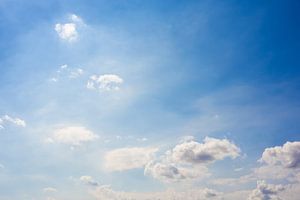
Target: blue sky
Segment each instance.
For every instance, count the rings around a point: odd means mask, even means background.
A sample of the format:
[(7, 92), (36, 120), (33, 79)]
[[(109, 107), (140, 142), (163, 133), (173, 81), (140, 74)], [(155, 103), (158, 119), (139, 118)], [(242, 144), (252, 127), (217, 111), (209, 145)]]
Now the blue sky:
[(188, 200), (205, 199), (255, 200), (274, 199), (296, 200), (300, 190), (300, 121), (299, 38), (300, 32), (299, 1), (258, 1), (244, 2), (231, 0), (219, 2), (202, 0), (196, 1), (127, 1), (123, 0), (111, 1), (42, 1), (1, 0), (0, 5), (0, 122), (0, 200), (28, 199), (43, 200), (87, 200), (160, 199), (171, 200), (184, 198)]

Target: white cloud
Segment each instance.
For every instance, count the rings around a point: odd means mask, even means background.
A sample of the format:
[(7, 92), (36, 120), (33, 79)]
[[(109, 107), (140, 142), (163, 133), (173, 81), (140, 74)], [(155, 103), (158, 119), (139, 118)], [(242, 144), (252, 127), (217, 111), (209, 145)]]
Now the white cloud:
[(87, 185), (93, 186), (97, 186), (100, 184), (98, 182), (94, 180), (91, 176), (81, 176), (80, 179), (80, 181)]
[(110, 151), (106, 153), (104, 158), (105, 164), (105, 168), (110, 171), (120, 171), (127, 170), (144, 167), (151, 159), (153, 159), (154, 154), (157, 150), (157, 148), (146, 148), (135, 147), (131, 148), (125, 148), (117, 149)]
[(78, 26), (80, 26), (85, 25), (82, 19), (78, 16), (74, 14), (70, 14), (68, 18), (69, 18), (70, 22), (66, 23), (57, 23), (54, 28), (57, 33), (61, 39), (65, 40), (69, 42), (73, 42), (77, 40), (79, 35), (78, 32)]
[(71, 79), (75, 79), (78, 78), (83, 75), (84, 71), (83, 69), (79, 68), (74, 68), (70, 67), (66, 64), (65, 64), (61, 66), (60, 67), (56, 72), (55, 76), (51, 78), (50, 77), (50, 81), (54, 82), (58, 82), (61, 78), (65, 78), (67, 77)]
[(69, 126), (71, 127), (66, 127), (55, 130), (52, 138), (48, 138), (48, 140), (51, 139), (55, 142), (63, 143), (73, 145), (81, 145), (81, 143), (85, 142), (92, 141), (98, 138), (98, 136), (91, 131), (84, 127), (80, 126)]
[(248, 200), (280, 200), (279, 196), (278, 198), (278, 193), (279, 193), (285, 189), (284, 186), (280, 185), (266, 184), (265, 181), (258, 181), (257, 184), (257, 188), (253, 190), (248, 198)]
[(172, 151), (172, 158), (174, 162), (180, 162), (198, 164), (206, 164), (214, 162), (217, 160), (221, 160), (225, 158), (225, 157), (229, 157), (233, 159), (239, 156), (240, 150), (236, 145), (226, 139), (221, 139), (223, 140), (212, 138), (207, 137), (204, 139), (204, 143), (200, 143), (190, 140), (176, 146)]
[(78, 37), (77, 26), (75, 23), (67, 23), (63, 24), (57, 23), (55, 26), (55, 30), (61, 39), (67, 40), (67, 41), (71, 42), (76, 41)]
[(278, 146), (270, 148), (265, 149), (260, 160), (260, 161), (269, 165), (280, 165), (286, 168), (299, 168), (300, 166), (300, 142), (296, 141), (298, 142), (287, 142), (282, 146)]
[(87, 84), (87, 88), (90, 89), (97, 89), (107, 91), (115, 90), (119, 90), (120, 89), (119, 86), (123, 83), (123, 79), (117, 75), (113, 74), (105, 74), (103, 75), (98, 75), (100, 76), (94, 75), (92, 75), (88, 81)]
[(52, 187), (47, 187), (43, 189), (43, 192), (48, 193), (58, 192), (57, 191), (57, 189)]
[(195, 139), (190, 137), (188, 140), (183, 140), (183, 142), (177, 145), (171, 150), (166, 152), (164, 156), (160, 157), (158, 160), (150, 162), (146, 165), (144, 173), (147, 175), (150, 175), (159, 180), (167, 182), (198, 179), (206, 177), (210, 175), (208, 171), (208, 165), (218, 160), (222, 160), (227, 157), (234, 159), (239, 156), (240, 150), (235, 144), (231, 142), (226, 139), (205, 138), (203, 143), (199, 143), (193, 140)]
[(112, 189), (109, 185), (98, 186), (94, 191), (91, 192), (94, 197), (98, 200), (121, 200), (119, 199), (126, 200), (157, 200), (161, 199), (166, 200), (183, 200), (181, 199), (190, 200), (198, 200), (221, 199), (221, 193), (211, 189), (205, 188), (191, 189), (187, 191), (177, 191), (173, 189), (169, 189), (161, 192), (128, 192), (116, 191)]
[(10, 123), (15, 125), (17, 126), (26, 127), (26, 122), (22, 119), (18, 118), (14, 118), (7, 115), (4, 115), (4, 116), (0, 118), (0, 129), (4, 129), (6, 123)]

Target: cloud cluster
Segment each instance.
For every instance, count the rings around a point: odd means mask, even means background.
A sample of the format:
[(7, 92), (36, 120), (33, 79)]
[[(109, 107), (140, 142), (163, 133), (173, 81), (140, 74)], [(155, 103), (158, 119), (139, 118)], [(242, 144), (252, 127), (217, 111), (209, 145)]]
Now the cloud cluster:
[(54, 28), (60, 38), (69, 42), (73, 42), (77, 40), (78, 38), (78, 33), (77, 29), (79, 25), (83, 24), (83, 20), (78, 16), (74, 14), (71, 14), (69, 17), (70, 22), (62, 24), (63, 23), (57, 23)]
[(198, 200), (221, 199), (221, 193), (218, 192), (214, 190), (206, 188), (192, 189), (191, 189), (187, 191), (178, 191), (171, 189), (166, 190), (161, 192), (128, 192), (116, 191), (111, 188), (112, 187), (108, 185), (104, 185), (96, 188), (97, 189), (91, 192), (96, 199), (103, 200), (147, 200), (151, 199), (152, 200), (161, 200), (159, 199), (168, 200), (183, 200), (181, 199), (190, 200)]
[(90, 89), (98, 89), (101, 91), (106, 91), (117, 90), (121, 89), (118, 87), (123, 83), (123, 79), (117, 75), (113, 74), (105, 74), (103, 75), (98, 75), (100, 76), (94, 75), (92, 75), (89, 79), (87, 83), (87, 88)]
[(266, 182), (264, 181), (258, 181), (257, 184), (257, 188), (253, 190), (248, 198), (248, 200), (280, 200), (279, 196), (278, 198), (278, 193), (284, 190), (285, 188), (281, 185), (266, 184)]
[(84, 127), (80, 126), (68, 126), (70, 127), (66, 127), (55, 130), (52, 137), (47, 139), (50, 142), (55, 142), (73, 145), (76, 146), (76, 145), (80, 145), (84, 142), (92, 141), (98, 138), (98, 136), (91, 131)]
[(240, 155), (240, 149), (233, 143), (226, 139), (219, 139), (206, 137), (203, 142), (204, 143), (199, 143), (193, 140), (186, 140), (181, 143), (177, 145), (171, 150), (166, 152), (164, 156), (157, 160), (151, 162), (146, 165), (145, 170), (145, 174), (153, 176), (155, 178), (166, 182), (173, 181), (187, 180), (205, 177), (209, 175), (208, 169), (208, 165), (216, 161), (221, 160), (227, 157), (234, 159)]
[(151, 147), (145, 148), (135, 147), (133, 148), (125, 148), (117, 149), (110, 151), (106, 153), (104, 158), (105, 164), (105, 168), (110, 171), (120, 171), (127, 170), (144, 167), (149, 161), (153, 159), (154, 155), (154, 153), (159, 149), (155, 148), (149, 148)]
[(5, 124), (9, 123), (13, 124), (17, 126), (25, 127), (26, 126), (26, 122), (22, 119), (18, 118), (14, 118), (7, 115), (3, 115), (5, 116), (0, 117), (0, 129), (4, 129), (5, 125)]

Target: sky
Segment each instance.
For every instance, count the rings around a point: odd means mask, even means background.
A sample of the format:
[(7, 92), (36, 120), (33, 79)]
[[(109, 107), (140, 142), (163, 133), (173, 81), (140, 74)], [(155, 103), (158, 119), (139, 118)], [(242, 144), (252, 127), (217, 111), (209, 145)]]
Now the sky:
[(170, 0), (159, 1), (117, 0), (113, 1), (103, 0), (51, 0), (47, 1), (31, 0), (0, 0), (0, 200), (183, 200), (297, 200), (300, 193), (300, 41), (300, 29), (299, 0), (250, 1)]

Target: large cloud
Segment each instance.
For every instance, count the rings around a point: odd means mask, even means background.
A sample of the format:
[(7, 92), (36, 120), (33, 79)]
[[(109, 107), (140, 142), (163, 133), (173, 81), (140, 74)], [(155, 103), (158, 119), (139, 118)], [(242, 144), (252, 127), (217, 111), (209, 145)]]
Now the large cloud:
[(266, 184), (266, 182), (264, 181), (258, 181), (257, 184), (257, 188), (252, 191), (252, 192), (248, 198), (248, 200), (279, 200), (278, 193), (284, 190), (284, 187), (281, 185)]
[(151, 159), (153, 159), (154, 154), (157, 150), (157, 148), (144, 148), (135, 147), (131, 148), (125, 148), (117, 149), (110, 151), (106, 153), (104, 158), (105, 162), (105, 168), (110, 171), (120, 171), (132, 169), (137, 168), (141, 168), (145, 166)]
[(84, 127), (80, 126), (68, 126), (70, 127), (66, 127), (55, 130), (52, 138), (50, 139), (56, 142), (68, 144), (73, 145), (79, 145), (83, 143), (84, 142), (92, 141), (98, 138), (98, 136), (91, 131)]
[(240, 153), (240, 149), (233, 143), (226, 139), (221, 139), (223, 140), (212, 138), (206, 137), (203, 143), (199, 143), (194, 141), (188, 141), (178, 145), (172, 150), (172, 158), (174, 162), (182, 162), (196, 164), (205, 164), (214, 162), (217, 160), (221, 160), (227, 157), (234, 158), (238, 157)]
[(107, 91), (113, 90), (117, 90), (121, 89), (118, 87), (123, 83), (123, 79), (117, 75), (113, 74), (106, 74), (102, 75), (96, 76), (98, 75), (92, 75), (88, 81), (87, 84), (87, 88), (90, 89), (97, 89)]
[(177, 145), (171, 150), (166, 152), (166, 154), (159, 159), (151, 162), (146, 165), (145, 170), (145, 175), (150, 175), (159, 180), (167, 182), (173, 181), (188, 180), (206, 177), (209, 175), (208, 169), (208, 165), (218, 160), (221, 160), (227, 157), (229, 157), (233, 159), (239, 156), (240, 150), (235, 144), (226, 139), (218, 139), (206, 137), (203, 143), (199, 143), (193, 140), (187, 140)]
[(299, 168), (300, 166), (300, 142), (287, 142), (282, 146), (278, 146), (270, 148), (265, 149), (260, 160), (261, 161), (267, 164), (272, 165), (282, 165), (283, 167), (290, 168)]

